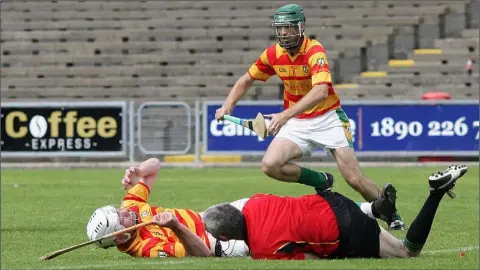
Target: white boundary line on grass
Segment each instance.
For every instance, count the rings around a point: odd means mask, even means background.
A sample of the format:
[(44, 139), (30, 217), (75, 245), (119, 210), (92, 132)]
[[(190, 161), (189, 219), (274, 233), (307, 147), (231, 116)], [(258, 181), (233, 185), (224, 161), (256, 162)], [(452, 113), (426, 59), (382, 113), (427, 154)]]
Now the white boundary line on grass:
[[(176, 264), (195, 263), (198, 261), (190, 259), (167, 260), (163, 261), (160, 259), (153, 259), (155, 260), (147, 259), (142, 259), (144, 260), (135, 263), (136, 266), (141, 265), (157, 265), (161, 266), (163, 264), (172, 265)], [(89, 269), (109, 267), (118, 267), (123, 266), (125, 262), (114, 264), (96, 264), (92, 265), (72, 266), (49, 267), (43, 268), (39, 269), (55, 269), (59, 270), (68, 269)], [(472, 245), (472, 246), (459, 247), (455, 248), (435, 250), (427, 250), (422, 252), (422, 254), (432, 254), (451, 253), (465, 251), (478, 250), (479, 246)], [(222, 259), (217, 258), (218, 260)]]
[[(72, 269), (94, 269), (103, 268), (110, 267), (108, 268), (115, 267), (120, 267), (125, 265), (125, 261), (121, 263), (99, 264), (90, 265), (74, 266), (65, 266), (55, 267), (37, 268), (34, 269), (51, 269), (55, 270)], [(137, 266), (146, 265), (159, 265), (157, 266), (166, 265), (172, 265), (188, 263), (196, 263), (196, 261), (194, 260), (170, 260), (162, 261), (162, 259), (145, 259), (142, 261), (137, 262), (133, 265)]]
[(479, 248), (479, 246), (467, 246), (465, 247), (455, 248), (436, 250), (427, 250), (422, 252), (422, 254), (432, 254), (445, 253), (449, 253), (465, 251), (478, 250)]

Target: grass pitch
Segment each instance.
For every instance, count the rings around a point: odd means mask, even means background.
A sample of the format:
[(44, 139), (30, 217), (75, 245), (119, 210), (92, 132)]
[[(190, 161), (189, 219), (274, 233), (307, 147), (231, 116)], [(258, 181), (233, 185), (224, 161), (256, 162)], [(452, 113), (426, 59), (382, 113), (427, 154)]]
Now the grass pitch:
[[(90, 246), (62, 255), (50, 261), (40, 262), (39, 257), (49, 252), (86, 241), (86, 222), (95, 209), (106, 204), (114, 204), (118, 206), (125, 193), (120, 186), (120, 180), (124, 173), (124, 169), (58, 170), (1, 170), (1, 269), (164, 269), (168, 268), (197, 269), (371, 269), (478, 269), (479, 265), (479, 172), (478, 168), (470, 167), (468, 173), (459, 181), (455, 190), (457, 198), (453, 200), (446, 196), (442, 201), (422, 256), (412, 259), (364, 259), (305, 261), (254, 261), (249, 258), (228, 259), (218, 258), (193, 258), (177, 259), (173, 258), (137, 259), (121, 253), (114, 248), (106, 250), (94, 248)], [(235, 200), (260, 192), (294, 196), (311, 193), (313, 189), (297, 184), (282, 183), (269, 179), (258, 169), (162, 169), (157, 184), (153, 187), (149, 202), (155, 205), (166, 207), (189, 208), (199, 212), (216, 203)], [(398, 190), (398, 209), (408, 225), (412, 222), (428, 194), (427, 178), (430, 173), (445, 168), (364, 168), (365, 173), (379, 184), (390, 182), (395, 184)], [(362, 198), (347, 185), (336, 169), (326, 169), (335, 175), (337, 180), (334, 189), (357, 201)], [(393, 233), (398, 237), (404, 238), (406, 231)], [(462, 257), (460, 251), (466, 251)]]

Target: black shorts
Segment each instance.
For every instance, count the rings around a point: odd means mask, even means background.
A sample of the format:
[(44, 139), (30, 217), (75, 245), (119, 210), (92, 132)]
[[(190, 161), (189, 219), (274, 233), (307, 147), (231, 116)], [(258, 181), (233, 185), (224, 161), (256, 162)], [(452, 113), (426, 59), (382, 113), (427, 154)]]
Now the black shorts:
[(336, 192), (325, 191), (317, 193), (321, 196), (329, 203), (336, 216), (339, 229), (339, 246), (337, 250), (328, 257), (331, 258), (379, 258), (380, 243), (379, 239), (380, 229), (376, 219), (371, 218), (361, 211), (360, 207), (355, 202)]

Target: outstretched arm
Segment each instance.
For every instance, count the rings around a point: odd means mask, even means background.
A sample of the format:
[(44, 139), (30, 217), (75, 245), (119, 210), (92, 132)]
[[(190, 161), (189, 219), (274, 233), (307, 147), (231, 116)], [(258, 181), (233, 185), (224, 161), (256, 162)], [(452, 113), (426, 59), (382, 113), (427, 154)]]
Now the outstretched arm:
[(201, 238), (196, 235), (185, 226), (179, 222), (173, 213), (169, 212), (163, 212), (155, 215), (153, 219), (157, 225), (170, 228), (173, 231), (185, 248), (188, 256), (205, 257), (212, 256), (212, 252), (202, 240)]
[(223, 105), (216, 112), (216, 120), (223, 120), (223, 116), (227, 114), (231, 114), (234, 108), (237, 103), (248, 90), (250, 88), (254, 81), (247, 72), (236, 81), (227, 98)]
[(144, 183), (150, 190), (155, 183), (160, 167), (160, 161), (156, 158), (151, 158), (144, 161), (137, 166), (133, 166), (127, 169), (123, 178), (121, 182), (124, 190), (129, 190), (135, 185), (139, 182)]
[(248, 90), (254, 82), (254, 78), (253, 80), (247, 72), (246, 74), (245, 74), (237, 80), (235, 84), (231, 90), (224, 104), (225, 104), (226, 107), (233, 108), (236, 104), (241, 98)]
[(270, 47), (264, 51), (256, 61), (252, 64), (247, 73), (246, 73), (238, 79), (233, 87), (230, 92), (222, 107), (217, 110), (215, 116), (217, 120), (224, 120), (224, 115), (228, 115), (232, 113), (233, 109), (237, 103), (253, 84), (255, 80), (266, 81), (268, 80), (268, 78), (275, 74), (275, 70), (272, 67), (268, 59), (267, 54), (267, 50), (275, 50), (275, 47)]

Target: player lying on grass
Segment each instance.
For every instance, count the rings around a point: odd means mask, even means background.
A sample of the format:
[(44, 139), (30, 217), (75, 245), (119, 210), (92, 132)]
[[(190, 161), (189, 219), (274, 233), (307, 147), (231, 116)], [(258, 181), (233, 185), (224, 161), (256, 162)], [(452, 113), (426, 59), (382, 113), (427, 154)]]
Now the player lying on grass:
[(256, 194), (249, 199), (241, 211), (228, 204), (220, 204), (207, 209), (202, 217), (206, 229), (216, 238), (226, 241), (233, 239), (244, 240), (247, 244), (254, 259), (311, 259), (334, 258), (389, 258), (394, 257), (405, 258), (418, 256), (427, 240), (436, 211), (443, 196), (455, 186), (457, 180), (467, 172), (467, 166), (450, 166), (446, 171), (436, 173), (429, 177), (430, 194), (419, 213), (411, 225), (403, 241), (395, 237), (378, 225), (377, 220), (370, 218), (359, 210), (353, 201), (336, 192), (322, 191), (315, 195), (308, 195), (296, 198), (261, 194)]
[[(309, 156), (319, 147), (326, 149), (332, 154), (342, 175), (350, 186), (362, 195), (365, 200), (374, 201), (380, 194), (380, 190), (375, 183), (363, 174), (357, 160), (352, 144), (352, 136), (348, 117), (342, 109), (340, 99), (333, 87), (329, 64), (324, 47), (316, 40), (310, 38), (304, 33), (306, 20), (303, 8), (295, 4), (289, 4), (279, 8), (275, 11), (272, 26), (279, 41), (266, 49), (244, 75), (238, 79), (221, 108), (216, 111), (216, 119), (223, 120), (225, 115), (230, 115), (237, 103), (253, 84), (255, 80), (266, 81), (273, 75), (277, 75), (283, 82), (285, 87), (284, 96), (284, 111), (272, 115), (268, 129), (268, 133), (275, 136), (265, 153), (261, 163), (261, 167), (264, 173), (270, 177), (285, 182), (295, 182), (315, 187), (319, 189), (327, 189), (332, 181), (331, 174), (299, 166), (291, 161), (305, 156)], [(405, 224), (397, 212), (384, 219), (391, 229), (404, 229)]]
[[(100, 247), (106, 248), (117, 246), (118, 250), (129, 254), (135, 257), (174, 257), (197, 256), (201, 257), (212, 256), (248, 256), (248, 249), (243, 241), (234, 240), (227, 242), (218, 241), (205, 231), (200, 213), (188, 209), (164, 208), (151, 205), (147, 202), (150, 191), (156, 181), (160, 167), (160, 161), (154, 157), (146, 160), (138, 165), (128, 168), (122, 181), (123, 188), (128, 191), (122, 202), (120, 209), (110, 205), (97, 209), (92, 215), (87, 225), (87, 235), (90, 240), (96, 239), (108, 234), (139, 223), (154, 220), (158, 225), (147, 226), (129, 234), (114, 238), (98, 243)], [(243, 199), (232, 203), (233, 207), (242, 207), (244, 203)]]
[[(120, 210), (112, 206), (107, 206), (97, 209), (91, 217), (87, 225), (87, 234), (90, 240), (96, 239), (113, 232), (143, 222), (155, 220), (158, 226), (148, 226), (129, 234), (97, 243), (101, 247), (106, 248), (116, 246), (121, 251), (136, 257), (148, 257), (169, 256), (173, 257), (196, 256), (219, 256), (240, 257), (249, 256), (249, 250), (244, 241), (232, 240), (227, 242), (217, 241), (212, 235), (205, 231), (202, 221), (202, 214), (189, 209), (169, 209), (153, 206), (147, 202), (150, 191), (156, 180), (160, 166), (159, 159), (151, 158), (133, 167), (128, 168), (122, 181), (123, 188), (129, 191), (124, 198)], [(381, 198), (374, 203), (365, 203), (359, 204), (362, 210), (373, 218), (391, 214), (391, 210), (395, 208), (395, 188), (388, 183), (383, 190)], [(248, 199), (246, 198), (230, 203), (241, 211)]]

